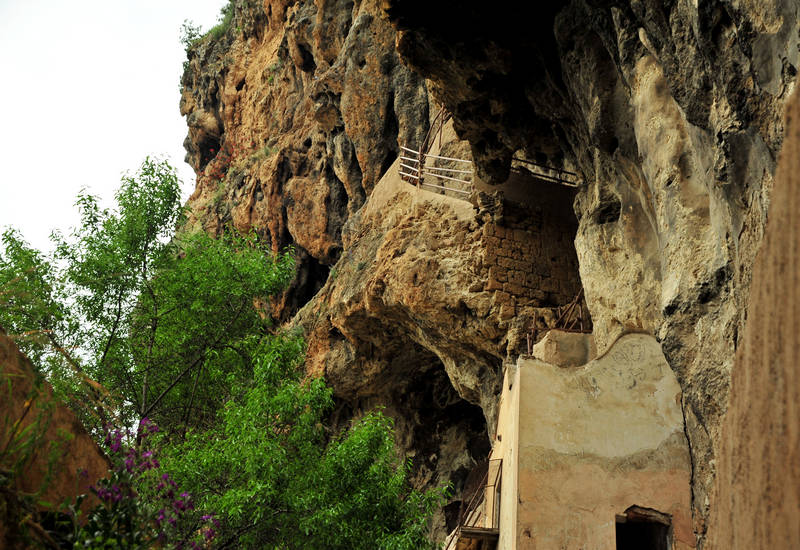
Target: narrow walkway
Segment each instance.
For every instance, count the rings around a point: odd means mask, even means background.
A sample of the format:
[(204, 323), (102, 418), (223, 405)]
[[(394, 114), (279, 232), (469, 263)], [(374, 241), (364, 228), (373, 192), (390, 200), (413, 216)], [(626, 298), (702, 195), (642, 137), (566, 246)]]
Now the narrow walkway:
[[(419, 187), (427, 187), (441, 192), (448, 191), (459, 194), (464, 201), (473, 193), (475, 180), (474, 163), (470, 160), (445, 156), (431, 153), (438, 134), (440, 149), (442, 142), (442, 134), (444, 126), (453, 116), (442, 107), (434, 118), (429, 130), (419, 149), (414, 149), (402, 144), (398, 172), (403, 180)], [(577, 173), (514, 156), (513, 161), (525, 165), (524, 171), (536, 178), (574, 188), (580, 187), (583, 183)], [(428, 163), (428, 159), (450, 163), (452, 167), (443, 167)], [(426, 175), (439, 181), (434, 184), (425, 181)], [(453, 184), (461, 184), (469, 187), (469, 189), (455, 188)]]

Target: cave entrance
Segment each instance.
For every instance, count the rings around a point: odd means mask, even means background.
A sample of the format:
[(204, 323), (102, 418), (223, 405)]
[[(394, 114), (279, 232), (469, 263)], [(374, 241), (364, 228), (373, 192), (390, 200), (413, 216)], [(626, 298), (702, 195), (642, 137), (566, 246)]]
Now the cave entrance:
[[(351, 419), (379, 407), (387, 417), (393, 418), (396, 445), (411, 462), (408, 481), (415, 489), (426, 489), (449, 484), (452, 490), (442, 508), (434, 514), (431, 534), (436, 539), (442, 539), (457, 527), (467, 479), (477, 463), (486, 459), (492, 448), (483, 409), (461, 397), (453, 385), (439, 357), (411, 339), (395, 325), (382, 326), (369, 317), (359, 321), (372, 332), (384, 335), (379, 346), (374, 341), (349, 353), (369, 361), (367, 376), (354, 376), (350, 366), (338, 370), (329, 366), (328, 379), (337, 392), (337, 405), (329, 420), (334, 432), (344, 429)], [(337, 330), (331, 333), (334, 342), (344, 342), (344, 336)]]
[(634, 506), (625, 511), (625, 515), (617, 515), (616, 520), (616, 550), (669, 550), (671, 546), (671, 519), (669, 515), (650, 509)]

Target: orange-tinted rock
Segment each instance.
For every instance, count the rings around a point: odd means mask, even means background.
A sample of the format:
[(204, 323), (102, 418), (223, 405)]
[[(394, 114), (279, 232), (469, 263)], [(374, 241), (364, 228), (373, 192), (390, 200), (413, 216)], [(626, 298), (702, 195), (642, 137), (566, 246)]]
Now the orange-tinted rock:
[[(13, 425), (21, 418), (16, 434), (33, 423), (43, 427), (44, 431), (28, 461), (22, 468), (22, 473), (13, 479), (13, 489), (25, 493), (35, 493), (41, 489), (51, 469), (50, 481), (36, 500), (56, 507), (80, 494), (89, 494), (89, 486), (108, 474), (109, 462), (75, 415), (53, 395), (52, 389), (46, 381), (38, 379), (32, 364), (18, 349), (12, 340), (0, 328), (0, 380), (3, 392), (0, 401), (0, 417), (3, 429), (0, 433), (0, 450), (6, 445)], [(12, 548), (15, 543), (11, 540), (4, 541), (3, 527), (6, 519), (0, 516), (0, 547)]]
[(733, 367), (730, 402), (723, 425), (716, 464), (717, 476), (710, 504), (709, 541), (707, 548), (726, 550), (800, 548), (800, 361), (798, 355), (798, 335), (800, 331), (800, 186), (800, 94), (795, 93), (787, 111), (785, 144), (780, 158), (764, 241), (756, 261), (743, 340)]
[(394, 31), (374, 0), (353, 3), (344, 1), (291, 3), (280, 0), (261, 2), (235, 2), (233, 21), (227, 33), (216, 40), (206, 36), (193, 47), (182, 83), (181, 111), (187, 118), (189, 131), (185, 144), (188, 160), (198, 174), (197, 188), (189, 200), (189, 229), (202, 228), (214, 234), (230, 223), (242, 232), (255, 228), (276, 251), (291, 244), (297, 248), (301, 272), (284, 299), (276, 304), (276, 314), (285, 318), (317, 291), (341, 253), (341, 228), (349, 216), (356, 211), (399, 152), (399, 144), (419, 144), (428, 129), (428, 98), (424, 81), (401, 64), (394, 48)]

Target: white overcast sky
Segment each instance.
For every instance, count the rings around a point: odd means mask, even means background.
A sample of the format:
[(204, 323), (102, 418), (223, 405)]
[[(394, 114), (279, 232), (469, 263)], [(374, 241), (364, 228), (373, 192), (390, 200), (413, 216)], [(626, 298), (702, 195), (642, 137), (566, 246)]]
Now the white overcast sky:
[(168, 158), (180, 171), (185, 199), (194, 188), (194, 172), (185, 164), (182, 144), (187, 129), (179, 111), (179, 80), (185, 53), (179, 41), (181, 23), (187, 18), (208, 29), (216, 22), (223, 0), (0, 0), (0, 228), (17, 227), (34, 247), (49, 248), (48, 234), (55, 228), (66, 230), (78, 222), (73, 200), (83, 186), (104, 199), (103, 204), (109, 207), (123, 171), (134, 171), (148, 154)]

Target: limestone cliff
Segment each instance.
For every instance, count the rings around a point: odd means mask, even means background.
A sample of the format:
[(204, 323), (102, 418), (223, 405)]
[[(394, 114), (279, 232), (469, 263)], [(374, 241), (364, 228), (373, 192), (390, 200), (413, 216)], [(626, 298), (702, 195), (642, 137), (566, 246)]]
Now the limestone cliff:
[(276, 251), (292, 243), (298, 251), (302, 269), (286, 302), (286, 316), (313, 296), (328, 276), (329, 267), (342, 255), (341, 232), (344, 221), (363, 204), (368, 194), (397, 155), (399, 141), (417, 141), (428, 129), (428, 98), (423, 79), (403, 66), (394, 50), (394, 32), (384, 15), (373, 4), (349, 1), (303, 2), (262, 2), (237, 0), (229, 29), (218, 40), (202, 39), (191, 49), (188, 67), (182, 78), (181, 112), (186, 115), (190, 133), (185, 142), (188, 160), (198, 173), (198, 185), (190, 200), (193, 215), (189, 222), (216, 233), (227, 222), (244, 231), (256, 226)]
[(575, 1), (543, 5), (531, 21), (512, 17), (495, 7), (474, 1), (458, 10), (423, 10), (418, 3), (386, 1), (384, 6), (398, 30), (397, 49), (410, 66), (432, 80), (434, 93), (453, 112), (459, 134), (470, 141), (477, 165), (489, 179), (503, 180), (513, 154), (546, 156), (548, 162), (573, 168), (586, 180), (574, 204), (580, 222), (575, 245), (599, 354), (623, 331), (644, 331), (657, 335), (683, 389), (684, 409), (694, 468), (695, 529), (702, 541), (708, 510), (708, 492), (715, 473), (714, 453), (728, 397), (729, 375), (744, 318), (752, 264), (763, 232), (777, 154), (781, 146), (783, 105), (794, 85), (798, 56), (798, 3), (791, 0), (748, 2)]
[[(682, 388), (685, 428), (691, 451), (694, 531), (703, 545), (733, 360), (744, 324), (753, 263), (764, 231), (777, 155), (782, 147), (782, 108), (796, 81), (800, 11), (796, 0), (678, 0), (572, 0), (541, 5), (533, 18), (486, 2), (449, 3), (388, 0), (326, 1), (235, 0), (233, 22), (221, 38), (205, 37), (191, 49), (180, 103), (190, 129), (185, 148), (198, 176), (190, 223), (216, 233), (228, 222), (240, 229), (255, 228), (276, 250), (292, 243), (301, 262), (298, 277), (275, 310), (276, 317), (304, 326), (309, 340), (308, 369), (326, 375), (337, 393), (342, 420), (378, 404), (397, 417), (402, 447), (415, 458), (418, 484), (452, 481), (456, 492), (439, 525), (452, 527), (466, 473), (487, 454), (504, 362), (523, 352), (530, 331), (553, 325), (563, 306), (583, 292), (599, 354), (626, 331), (654, 334)], [(503, 190), (492, 209), (475, 194), (472, 202), (411, 187), (396, 175), (400, 145), (419, 147), (440, 104), (452, 113), (455, 134), (443, 129), (437, 150), (475, 162), (474, 191)], [(578, 191), (536, 178), (527, 168), (531, 161), (576, 172)]]

